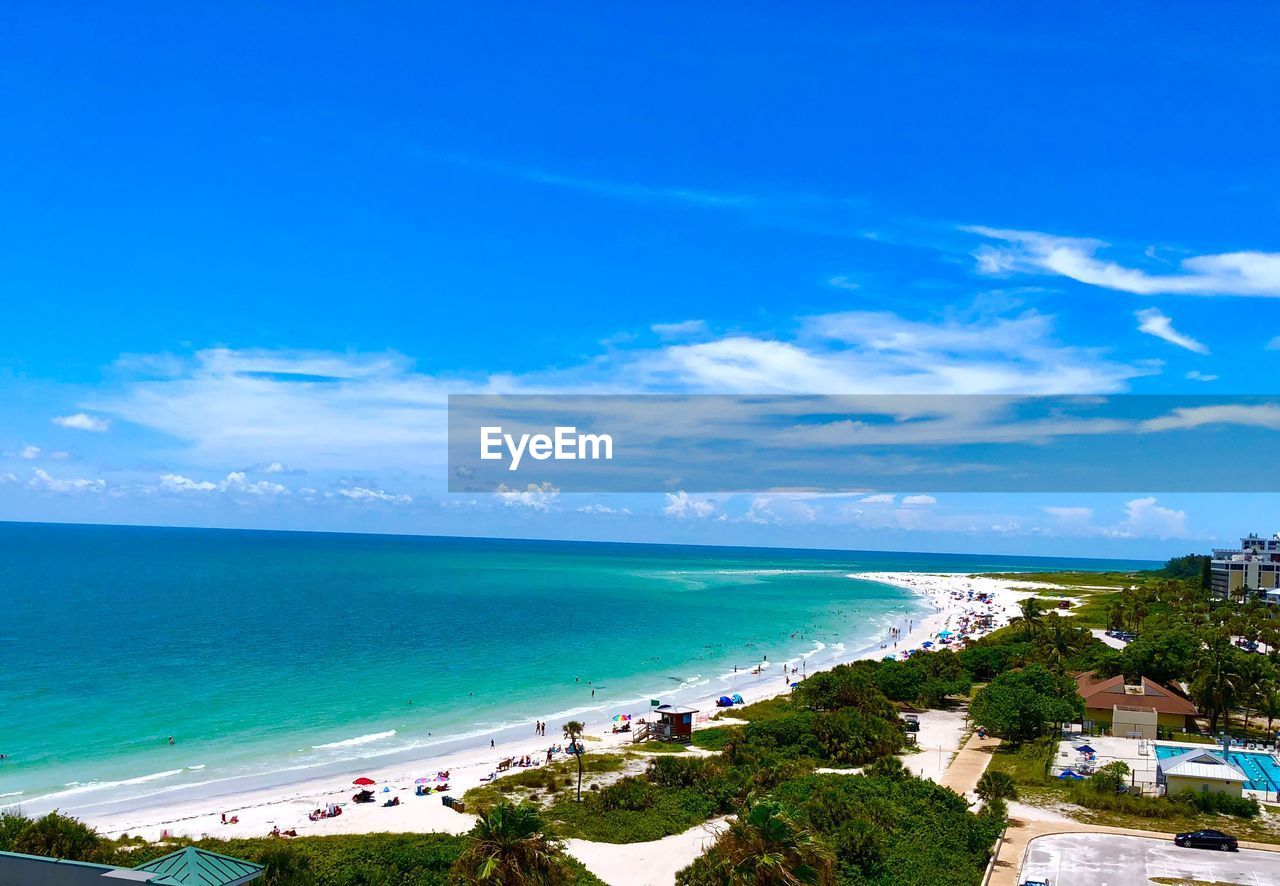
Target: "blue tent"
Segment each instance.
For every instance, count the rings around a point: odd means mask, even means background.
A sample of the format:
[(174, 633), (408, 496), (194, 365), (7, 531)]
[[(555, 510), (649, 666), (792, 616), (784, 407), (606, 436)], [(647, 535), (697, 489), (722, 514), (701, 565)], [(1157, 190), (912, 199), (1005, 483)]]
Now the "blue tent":
[(1057, 777), (1061, 780), (1083, 780), (1084, 776), (1075, 772), (1070, 769), (1066, 769)]
[(1086, 745), (1082, 745), (1075, 748), (1076, 751), (1083, 754), (1093, 754), (1097, 752), (1090, 746)]
[(743, 704), (745, 703), (743, 699), (740, 694), (734, 694), (731, 698), (735, 704)]
[(722, 696), (717, 700), (716, 705), (719, 707), (729, 707), (733, 705), (734, 701), (727, 696)]

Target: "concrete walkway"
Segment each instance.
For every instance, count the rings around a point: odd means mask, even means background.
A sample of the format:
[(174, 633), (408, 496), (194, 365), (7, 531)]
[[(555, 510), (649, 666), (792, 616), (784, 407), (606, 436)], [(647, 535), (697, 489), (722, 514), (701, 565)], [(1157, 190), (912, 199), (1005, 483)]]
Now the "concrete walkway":
[(981, 738), (975, 733), (966, 744), (956, 755), (947, 768), (939, 784), (972, 799), (977, 783), (989, 764), (995, 749), (1000, 743), (1000, 739), (992, 737)]

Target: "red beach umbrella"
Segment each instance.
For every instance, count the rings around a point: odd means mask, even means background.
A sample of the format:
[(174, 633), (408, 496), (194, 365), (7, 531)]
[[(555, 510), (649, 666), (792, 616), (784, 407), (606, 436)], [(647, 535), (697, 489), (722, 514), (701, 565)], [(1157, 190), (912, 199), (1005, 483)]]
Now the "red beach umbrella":
[(361, 777), (354, 780), (353, 784), (361, 786), (370, 786), (375, 784), (375, 781), (367, 777)]

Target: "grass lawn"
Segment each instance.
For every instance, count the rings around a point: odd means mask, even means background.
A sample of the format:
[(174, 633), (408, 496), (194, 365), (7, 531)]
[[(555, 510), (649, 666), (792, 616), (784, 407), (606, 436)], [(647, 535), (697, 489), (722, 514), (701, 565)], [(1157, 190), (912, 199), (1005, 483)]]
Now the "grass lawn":
[(1052, 736), (1046, 736), (1018, 745), (1003, 743), (994, 751), (988, 769), (1005, 772), (1012, 777), (1019, 788), (1051, 785), (1052, 781), (1048, 773), (1056, 752), (1057, 740)]

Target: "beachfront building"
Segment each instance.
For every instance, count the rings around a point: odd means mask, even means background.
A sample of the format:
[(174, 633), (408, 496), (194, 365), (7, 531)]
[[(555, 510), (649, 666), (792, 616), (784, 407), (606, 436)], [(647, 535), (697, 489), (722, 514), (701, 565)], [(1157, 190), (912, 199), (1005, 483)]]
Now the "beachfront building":
[[(699, 710), (677, 705), (665, 704), (653, 709), (652, 713), (658, 718), (656, 722), (649, 724), (645, 738), (653, 740), (687, 743), (692, 741), (693, 719)], [(638, 734), (636, 740), (642, 740)]]
[(1084, 701), (1086, 726), (1108, 727), (1112, 736), (1154, 740), (1160, 727), (1180, 732), (1194, 728), (1194, 719), (1198, 714), (1196, 707), (1182, 691), (1171, 685), (1161, 685), (1145, 677), (1137, 684), (1127, 685), (1123, 674), (1106, 679), (1091, 670), (1076, 676), (1078, 690)]
[(1222, 793), (1237, 797), (1242, 796), (1243, 788), (1248, 779), (1244, 773), (1219, 754), (1209, 751), (1193, 749), (1177, 756), (1159, 760), (1157, 772), (1157, 783), (1163, 785), (1167, 796), (1171, 796), (1188, 791)]
[(1271, 603), (1280, 602), (1280, 593), (1267, 593), (1271, 591), (1280, 591), (1280, 533), (1266, 539), (1254, 534), (1242, 538), (1240, 547), (1233, 549), (1214, 549), (1210, 566), (1211, 587), (1214, 594), (1226, 600), (1252, 590), (1262, 599)]
[(134, 868), (125, 868), (15, 853), (0, 852), (0, 886), (124, 886), (128, 884), (155, 884), (159, 886), (240, 886), (256, 880), (263, 874), (264, 866), (192, 847), (187, 847)]

